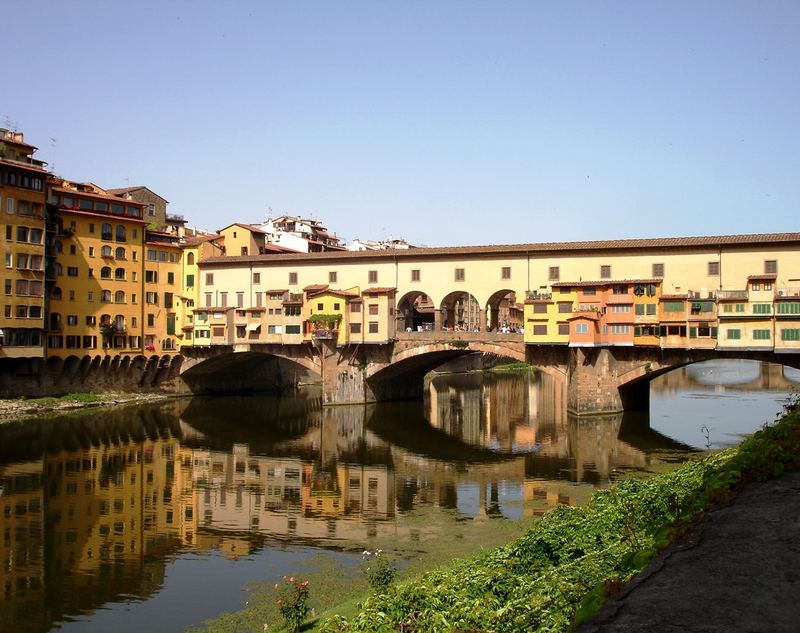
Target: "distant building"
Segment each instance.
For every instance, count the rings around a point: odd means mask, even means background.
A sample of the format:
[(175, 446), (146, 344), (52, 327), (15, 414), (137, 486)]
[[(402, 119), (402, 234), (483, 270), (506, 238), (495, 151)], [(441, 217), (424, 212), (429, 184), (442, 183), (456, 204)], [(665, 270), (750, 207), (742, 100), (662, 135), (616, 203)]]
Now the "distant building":
[(5, 239), (4, 255), (5, 272), (3, 276), (3, 310), (0, 314), (0, 358), (15, 357), (42, 358), (44, 354), (43, 335), (45, 312), (45, 184), (47, 176), (44, 162), (31, 158), (37, 148), (24, 142), (23, 133), (0, 128), (0, 232), (0, 237)]
[(267, 244), (272, 244), (290, 249), (293, 251), (309, 253), (313, 252), (340, 251), (345, 250), (336, 236), (330, 234), (326, 228), (319, 221), (286, 215), (271, 219), (267, 219), (259, 228), (265, 232)]
[(402, 239), (388, 238), (388, 239), (376, 242), (371, 240), (354, 239), (346, 247), (348, 251), (384, 250), (398, 249), (403, 250), (415, 248)]
[(121, 188), (113, 188), (105, 190), (108, 194), (128, 200), (137, 202), (143, 204), (143, 219), (149, 223), (154, 224), (156, 229), (162, 229), (166, 227), (167, 223), (167, 210), (168, 201), (145, 186), (136, 186)]

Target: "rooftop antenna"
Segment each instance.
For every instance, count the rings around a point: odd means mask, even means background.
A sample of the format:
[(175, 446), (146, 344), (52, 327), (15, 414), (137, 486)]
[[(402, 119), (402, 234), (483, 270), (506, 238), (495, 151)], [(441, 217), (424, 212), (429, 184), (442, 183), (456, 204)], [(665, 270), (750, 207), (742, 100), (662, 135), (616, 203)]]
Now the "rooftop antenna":
[(50, 141), (50, 145), (52, 158), (50, 167), (52, 172), (55, 173), (56, 171), (56, 151), (57, 139), (53, 137), (48, 137)]

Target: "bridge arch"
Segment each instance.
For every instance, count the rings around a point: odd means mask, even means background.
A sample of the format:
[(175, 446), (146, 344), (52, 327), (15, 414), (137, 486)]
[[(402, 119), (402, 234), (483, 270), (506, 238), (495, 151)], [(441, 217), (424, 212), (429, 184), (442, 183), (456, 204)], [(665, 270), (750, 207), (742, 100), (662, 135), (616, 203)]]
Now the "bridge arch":
[(321, 368), (312, 356), (289, 357), (266, 350), (235, 351), (229, 350), (206, 356), (187, 356), (179, 363), (174, 363), (182, 381), (192, 393), (205, 393), (247, 391), (281, 391), (296, 387), (298, 383), (318, 382)]
[(485, 325), (480, 304), (476, 297), (466, 290), (455, 290), (444, 296), (439, 305), (441, 327), (449, 330), (458, 328), (470, 331), (480, 331)]
[(397, 329), (400, 331), (405, 331), (411, 328), (411, 331), (434, 329), (436, 308), (429, 294), (421, 290), (414, 290), (406, 293), (400, 298), (397, 304)]
[(517, 293), (513, 290), (509, 288), (503, 288), (492, 293), (487, 300), (485, 306), (485, 327), (486, 331), (497, 331), (502, 328), (509, 328), (513, 331), (521, 330), (524, 325), (522, 310), (517, 308)]

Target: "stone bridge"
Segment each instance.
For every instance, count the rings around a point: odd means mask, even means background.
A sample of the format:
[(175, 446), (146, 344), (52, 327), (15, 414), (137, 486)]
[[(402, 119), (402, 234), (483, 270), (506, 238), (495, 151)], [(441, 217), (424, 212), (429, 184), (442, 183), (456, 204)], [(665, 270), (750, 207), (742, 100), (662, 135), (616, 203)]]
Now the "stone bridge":
[(569, 347), (562, 345), (525, 345), (521, 335), (495, 332), (404, 332), (388, 343), (381, 345), (349, 345), (337, 347), (335, 341), (324, 340), (300, 345), (247, 344), (206, 348), (185, 348), (180, 371), (183, 389), (192, 392), (219, 392), (243, 389), (287, 388), (304, 383), (322, 382), (322, 403), (329, 405), (373, 402), (422, 397), (425, 374), (446, 362), (463, 355), (477, 353), (527, 363), (563, 382), (567, 393), (567, 410), (574, 414), (585, 415), (649, 409), (650, 381), (674, 369), (698, 362), (716, 359), (747, 359), (764, 361), (800, 369), (800, 354), (777, 354), (771, 351), (694, 349), (665, 349), (653, 347)]

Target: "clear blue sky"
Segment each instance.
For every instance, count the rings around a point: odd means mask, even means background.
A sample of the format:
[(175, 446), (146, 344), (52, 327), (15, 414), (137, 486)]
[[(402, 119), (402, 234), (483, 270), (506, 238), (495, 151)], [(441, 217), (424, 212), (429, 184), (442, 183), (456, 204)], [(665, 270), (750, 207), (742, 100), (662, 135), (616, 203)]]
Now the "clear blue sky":
[(313, 214), (346, 239), (401, 236), (416, 244), (447, 245), (799, 230), (800, 186), (800, 1), (538, 2), (402, 1), (238, 2), (8, 2), (3, 8), (0, 53), (4, 68), (0, 123), (10, 118), (62, 176), (108, 187), (145, 184), (171, 201), (169, 210), (204, 228), (218, 229), (234, 221), (258, 221), (269, 213)]

